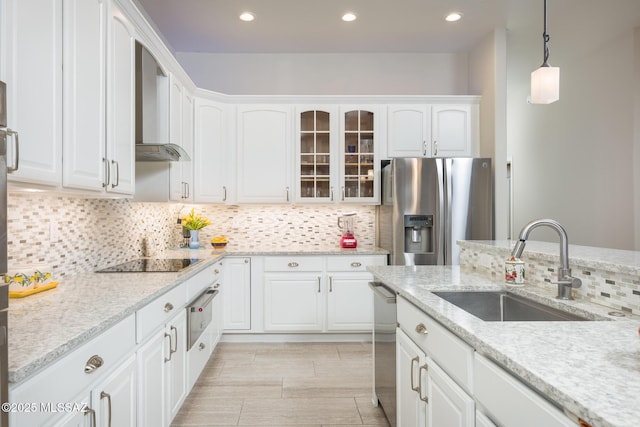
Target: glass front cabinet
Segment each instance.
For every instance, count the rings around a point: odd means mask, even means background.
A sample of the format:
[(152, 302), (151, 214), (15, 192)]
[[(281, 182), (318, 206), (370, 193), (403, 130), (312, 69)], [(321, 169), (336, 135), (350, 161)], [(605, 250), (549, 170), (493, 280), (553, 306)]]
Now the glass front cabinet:
[(379, 199), (379, 191), (377, 184), (379, 169), (376, 153), (376, 139), (377, 119), (374, 109), (365, 109), (325, 106), (316, 108), (298, 108), (297, 145), (297, 186), (296, 197), (299, 203), (377, 203)]

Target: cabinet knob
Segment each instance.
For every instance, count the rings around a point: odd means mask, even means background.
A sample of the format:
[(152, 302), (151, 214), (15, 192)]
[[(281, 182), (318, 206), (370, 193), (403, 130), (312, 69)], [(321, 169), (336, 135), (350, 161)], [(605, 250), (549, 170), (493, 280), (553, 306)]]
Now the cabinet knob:
[(207, 347), (206, 346), (205, 344), (201, 342), (198, 347), (200, 351), (201, 350), (203, 350)]
[(174, 309), (173, 308), (175, 307), (169, 302), (167, 302), (164, 307), (164, 311), (167, 313)]
[(287, 267), (294, 268), (299, 266), (299, 263), (295, 262), (289, 262), (287, 265), (289, 266)]
[(219, 273), (220, 275), (220, 271), (217, 269), (215, 269), (214, 272), (214, 274), (218, 275)]
[(104, 364), (104, 360), (98, 355), (94, 355), (87, 361), (83, 371), (87, 374), (88, 374), (92, 373), (99, 368)]
[(428, 335), (428, 331), (425, 325), (421, 323), (416, 326), (415, 331), (420, 334), (427, 335)]

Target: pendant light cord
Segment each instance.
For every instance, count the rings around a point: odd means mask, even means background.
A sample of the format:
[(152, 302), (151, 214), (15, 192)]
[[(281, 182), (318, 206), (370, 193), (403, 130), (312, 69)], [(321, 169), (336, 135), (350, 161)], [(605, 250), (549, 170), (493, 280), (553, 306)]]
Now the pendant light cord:
[(543, 41), (543, 62), (542, 67), (549, 67), (548, 61), (549, 55), (549, 49), (548, 45), (550, 38), (547, 32), (547, 2), (548, 1), (544, 0), (544, 18)]

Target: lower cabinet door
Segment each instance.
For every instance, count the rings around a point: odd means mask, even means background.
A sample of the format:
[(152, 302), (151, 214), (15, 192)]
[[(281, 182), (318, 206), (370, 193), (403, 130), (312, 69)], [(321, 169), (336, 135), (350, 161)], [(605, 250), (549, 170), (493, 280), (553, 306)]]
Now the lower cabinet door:
[[(398, 327), (396, 337), (396, 383), (397, 401), (398, 405), (397, 410), (397, 427), (423, 427), (427, 426), (427, 403), (420, 398), (421, 386), (425, 383), (421, 381), (420, 368), (425, 364), (426, 357), (424, 352)], [(422, 393), (424, 398), (427, 392), (425, 389)]]
[(438, 426), (457, 427), (475, 427), (475, 401), (461, 388), (441, 369), (437, 365), (432, 359), (427, 358), (427, 367), (428, 379), (427, 381), (429, 405), (428, 417), (428, 425), (434, 427)]
[[(55, 427), (90, 427), (95, 425), (95, 420), (96, 414), (95, 410), (91, 408), (89, 394), (84, 398), (74, 400), (74, 404), (76, 402), (80, 405), (84, 406), (84, 409), (80, 411), (73, 411), (62, 417), (59, 421), (52, 424)], [(10, 425), (21, 425), (23, 424), (18, 424), (10, 422)]]
[(137, 353), (138, 377), (139, 381), (138, 388), (138, 427), (162, 427), (169, 424), (165, 419), (164, 401), (165, 399), (165, 376), (163, 375), (165, 352), (165, 342), (164, 329), (162, 332), (158, 333), (140, 348)]
[(265, 274), (264, 293), (264, 331), (289, 331), (322, 332), (323, 326), (322, 282), (321, 273), (315, 274), (286, 273), (281, 274)]
[(113, 426), (132, 427), (136, 426), (136, 359), (135, 355), (131, 355), (120, 367), (101, 384), (94, 388), (91, 394), (92, 402), (92, 406), (96, 411), (96, 425), (99, 426), (109, 427)]
[(337, 273), (328, 275), (327, 312), (327, 331), (362, 331), (371, 332), (373, 324), (373, 294), (367, 283), (372, 280), (372, 276), (365, 273)]
[(174, 317), (166, 327), (165, 331), (169, 336), (169, 344), (168, 353), (165, 353), (165, 373), (168, 393), (166, 397), (167, 419), (169, 424), (177, 414), (188, 393), (187, 388), (186, 345), (186, 310), (182, 309), (178, 315)]

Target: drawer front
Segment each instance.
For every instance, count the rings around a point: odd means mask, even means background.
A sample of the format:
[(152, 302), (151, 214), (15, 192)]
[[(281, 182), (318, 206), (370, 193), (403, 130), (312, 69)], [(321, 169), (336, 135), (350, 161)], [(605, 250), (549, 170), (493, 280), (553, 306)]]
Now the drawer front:
[(558, 408), (550, 403), (524, 384), (490, 360), (476, 353), (475, 358), (475, 398), (482, 406), (486, 414), (498, 425), (515, 425), (523, 427), (535, 427), (539, 426), (558, 427), (576, 426), (575, 422), (570, 419)]
[(192, 347), (187, 353), (188, 379), (188, 390), (191, 390), (208, 361), (213, 351), (213, 329), (211, 324), (201, 335)]
[(298, 272), (321, 271), (323, 270), (323, 257), (307, 256), (308, 257), (300, 256), (284, 256), (280, 257), (265, 257), (264, 264), (264, 271), (275, 272)]
[(473, 394), (473, 375), (474, 349), (418, 308), (403, 298), (398, 298), (397, 315), (400, 326), (423, 351), (431, 358), (468, 393)]
[(186, 301), (190, 302), (197, 298), (204, 290), (206, 288), (212, 285), (217, 279), (216, 277), (220, 275), (215, 273), (216, 270), (221, 271), (220, 266), (216, 267), (217, 264), (211, 266), (200, 272), (186, 281), (186, 290), (187, 294)]
[(338, 271), (345, 272), (349, 271), (360, 272), (367, 272), (366, 266), (382, 265), (386, 264), (386, 256), (359, 256), (341, 255), (339, 256), (331, 256), (327, 257), (327, 271)]
[[(40, 404), (74, 402), (79, 395), (92, 386), (103, 376), (119, 366), (121, 360), (134, 352), (135, 346), (135, 314), (128, 317), (36, 375), (11, 389), (9, 398), (10, 402), (18, 404), (37, 404), (38, 410), (34, 413), (22, 412), (12, 413), (11, 425), (20, 426), (30, 426), (43, 425), (51, 421), (52, 413), (41, 408)], [(99, 356), (92, 363), (88, 362), (95, 356)]]
[(186, 303), (186, 286), (181, 284), (150, 303), (146, 306), (136, 312), (136, 336), (138, 344), (142, 342), (159, 326), (164, 324), (171, 318), (177, 314), (179, 310), (183, 310)]

